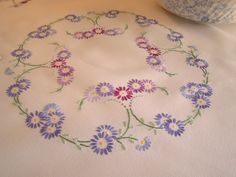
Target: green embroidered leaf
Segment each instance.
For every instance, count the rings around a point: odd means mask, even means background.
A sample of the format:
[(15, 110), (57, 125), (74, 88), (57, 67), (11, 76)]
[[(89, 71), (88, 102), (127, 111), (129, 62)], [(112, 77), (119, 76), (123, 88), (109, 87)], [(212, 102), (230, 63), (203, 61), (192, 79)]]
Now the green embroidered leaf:
[(154, 127), (156, 125), (152, 122), (149, 122), (149, 125)]
[(84, 97), (79, 103), (79, 110), (82, 110), (82, 107), (84, 103), (85, 99)]
[(66, 144), (66, 141), (62, 138), (61, 137), (61, 142), (64, 144)]
[(79, 144), (75, 144), (78, 150), (81, 150), (82, 149), (80, 145)]

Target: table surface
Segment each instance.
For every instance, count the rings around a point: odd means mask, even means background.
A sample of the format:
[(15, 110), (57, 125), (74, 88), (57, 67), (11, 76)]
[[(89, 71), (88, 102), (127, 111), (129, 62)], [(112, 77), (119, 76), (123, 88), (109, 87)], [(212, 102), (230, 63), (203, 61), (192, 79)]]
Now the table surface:
[[(1, 120), (0, 129), (0, 177), (26, 177), (30, 176), (41, 177), (90, 177), (98, 176), (109, 177), (113, 176), (132, 177), (182, 177), (187, 176), (211, 177), (219, 176), (232, 177), (236, 175), (235, 165), (236, 161), (235, 120), (236, 52), (236, 24), (220, 25), (215, 26), (198, 24), (173, 15), (160, 7), (157, 0), (132, 0), (128, 1), (102, 0), (95, 1), (91, 0), (32, 0), (25, 3), (16, 2), (20, 5), (16, 8), (11, 1), (0, 1), (0, 99)], [(69, 14), (85, 14), (93, 19), (91, 12), (98, 13), (107, 12), (115, 8), (121, 12), (130, 12), (114, 18), (99, 18), (100, 25), (106, 29), (117, 29), (122, 33), (114, 35), (105, 34), (82, 40), (73, 36), (75, 32), (85, 31), (91, 28), (91, 24), (83, 21), (77, 24), (59, 20)], [(31, 127), (29, 121), (31, 111), (42, 109), (45, 103), (55, 103), (59, 105), (64, 115), (48, 114), (50, 116), (55, 115), (63, 119), (58, 125), (64, 131), (47, 140), (48, 136)], [(126, 83), (136, 79), (143, 79), (142, 84), (151, 79), (156, 85), (156, 90), (152, 93), (144, 89), (132, 93), (135, 100), (131, 103), (118, 97), (119, 93), (119, 86), (123, 87)], [(101, 96), (96, 98), (87, 96), (93, 85), (110, 82), (114, 86), (115, 92), (111, 99), (100, 101)], [(190, 86), (186, 83), (204, 83), (197, 86), (209, 89), (204, 98), (211, 102), (205, 107), (200, 107), (196, 100), (202, 93), (193, 98), (187, 97), (183, 90)], [(20, 98), (9, 95), (9, 86), (22, 79), (19, 73), (24, 73), (25, 78), (31, 82), (28, 88), (21, 89)], [(58, 52), (67, 50), (70, 54), (65, 61), (74, 71), (63, 71), (52, 66), (53, 59), (60, 59)], [(27, 38), (28, 34), (43, 25), (51, 23), (52, 29), (49, 36), (41, 39)], [(22, 46), (31, 51), (34, 58), (26, 58), (20, 61), (36, 65), (30, 66), (16, 61), (12, 52)], [(152, 19), (157, 19), (159, 26), (138, 26), (130, 16), (140, 14)], [(72, 80), (63, 86), (61, 91), (57, 90), (59, 81), (57, 75), (63, 73), (73, 72)], [(115, 127), (110, 133), (115, 132), (114, 137), (107, 136), (102, 133), (96, 135), (96, 127), (108, 124)], [(106, 155), (93, 152), (92, 146), (104, 146), (103, 142), (111, 145), (112, 151)], [(158, 120), (153, 118), (162, 112), (173, 116), (158, 130)], [(146, 53), (145, 44), (134, 40), (142, 34), (149, 40), (149, 48)], [(198, 66), (186, 59), (195, 57), (206, 62), (208, 66)], [(181, 33), (181, 42), (177, 37), (176, 41), (168, 39), (168, 34), (174, 31)], [(165, 71), (149, 63), (155, 62), (158, 57), (165, 65)], [(39, 63), (43, 63), (49, 59), (50, 71), (44, 69)], [(71, 137), (85, 139), (85, 142), (79, 142), (79, 147), (75, 145), (74, 141)], [(28, 112), (19, 108), (19, 102), (23, 102), (29, 108)], [(160, 48), (161, 54), (155, 54), (150, 48)], [(40, 67), (38, 71), (25, 73), (36, 67)], [(169, 130), (178, 130), (176, 136)], [(168, 122), (176, 125), (168, 128)], [(182, 121), (177, 124), (174, 119)], [(47, 115), (36, 115), (41, 118)], [(70, 136), (63, 134), (68, 132)], [(202, 112), (200, 116), (197, 111)], [(181, 126), (185, 127), (183, 132)], [(93, 141), (99, 144), (92, 144)], [(98, 142), (99, 137), (102, 141)]]

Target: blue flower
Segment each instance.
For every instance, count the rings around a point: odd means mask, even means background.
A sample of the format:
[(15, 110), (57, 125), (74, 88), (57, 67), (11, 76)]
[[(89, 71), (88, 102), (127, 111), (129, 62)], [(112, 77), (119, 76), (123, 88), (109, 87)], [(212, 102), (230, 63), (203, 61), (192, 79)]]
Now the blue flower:
[(31, 57), (32, 55), (32, 53), (28, 50), (22, 48), (18, 48), (20, 49), (17, 49), (12, 52), (11, 53), (12, 56), (20, 59), (26, 59)]
[(35, 128), (40, 127), (45, 124), (45, 119), (46, 121), (47, 115), (45, 113), (37, 111), (35, 111), (35, 113), (32, 112), (28, 114), (26, 119), (25, 122), (27, 126), (31, 128)]
[(50, 113), (47, 115), (46, 122), (47, 125), (58, 126), (62, 124), (63, 124), (63, 122), (65, 118), (64, 114), (60, 112), (57, 111), (57, 112)]
[(199, 86), (199, 94), (202, 95), (208, 96), (208, 97), (212, 95), (213, 94), (213, 90), (212, 89), (209, 85), (205, 84), (201, 84), (197, 85)]
[(163, 128), (165, 124), (167, 121), (168, 120), (172, 117), (171, 115), (163, 113), (159, 114), (157, 114), (154, 119), (155, 119), (155, 121), (156, 125), (160, 127), (161, 128)]
[(29, 89), (29, 88), (31, 84), (30, 80), (24, 79), (20, 80), (17, 82), (17, 83), (22, 90), (26, 90)]
[(186, 59), (186, 63), (191, 66), (196, 66), (195, 60), (197, 60), (193, 57), (187, 57)]
[(144, 151), (149, 149), (151, 146), (151, 141), (149, 137), (146, 137), (138, 141), (138, 144), (136, 145), (136, 149), (140, 151)]
[(106, 155), (111, 152), (112, 152), (113, 144), (113, 138), (109, 136), (105, 135), (104, 131), (103, 133), (98, 133), (96, 136), (95, 134), (91, 140), (90, 146), (94, 153), (95, 152), (97, 154), (101, 155), (105, 154)]
[(71, 57), (71, 53), (67, 50), (64, 50), (60, 51), (57, 55), (58, 59), (67, 59)]
[(41, 26), (37, 29), (40, 31), (47, 31), (52, 28), (48, 25), (44, 25), (42, 26)]
[(10, 97), (15, 97), (20, 95), (22, 91), (22, 90), (19, 85), (20, 84), (14, 84), (10, 86), (6, 91), (7, 95)]
[(104, 82), (99, 84), (97, 84), (99, 85), (95, 88), (98, 95), (102, 97), (112, 96), (114, 91), (114, 89), (113, 85), (112, 85), (109, 83)]
[(103, 133), (108, 136), (114, 138), (115, 140), (118, 134), (117, 130), (112, 126), (110, 125), (102, 125), (98, 127), (97, 128), (96, 130), (97, 132), (102, 134)]
[(46, 139), (49, 139), (57, 137), (61, 134), (61, 127), (59, 126), (48, 125), (44, 125), (40, 130), (41, 135)]
[(168, 119), (164, 125), (165, 130), (171, 135), (174, 136), (181, 136), (181, 135), (185, 130), (183, 121), (179, 121), (181, 120), (177, 121), (176, 119), (169, 119), (169, 121)]
[(196, 67), (198, 67), (202, 69), (204, 69), (208, 67), (208, 63), (204, 60), (200, 59), (196, 59), (195, 62)]
[(60, 108), (57, 104), (53, 103), (51, 103), (47, 104), (43, 109), (43, 112), (47, 113), (45, 114), (50, 114), (58, 112), (60, 112)]
[(184, 36), (180, 33), (173, 31), (171, 31), (171, 33), (167, 35), (168, 39), (175, 42), (180, 41), (181, 41), (181, 40), (183, 37)]
[(161, 65), (162, 64), (161, 60), (159, 56), (148, 56), (146, 59), (147, 64), (153, 67), (154, 66)]
[(206, 96), (202, 95), (198, 95), (196, 96), (192, 99), (192, 103), (194, 104), (196, 108), (201, 109), (205, 109), (210, 107), (210, 103), (211, 103), (210, 101)]
[(104, 15), (108, 18), (116, 18), (119, 13), (119, 11), (117, 10), (112, 10), (110, 11), (109, 11)]

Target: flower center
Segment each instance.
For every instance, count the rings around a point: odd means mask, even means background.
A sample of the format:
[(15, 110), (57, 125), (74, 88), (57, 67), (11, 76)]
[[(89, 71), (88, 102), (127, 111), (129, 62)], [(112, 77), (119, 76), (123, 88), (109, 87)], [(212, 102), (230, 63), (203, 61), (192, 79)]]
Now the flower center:
[(142, 145), (146, 144), (145, 143), (145, 140), (141, 140), (140, 143)]
[(132, 84), (133, 88), (138, 89), (141, 87), (140, 84), (136, 83), (134, 83)]
[(207, 102), (203, 99), (200, 99), (196, 102), (200, 105), (205, 105), (206, 103)]
[(120, 94), (122, 96), (127, 96), (127, 92), (125, 91), (121, 91)]
[(18, 93), (19, 92), (19, 88), (18, 87), (14, 87), (13, 89), (12, 87), (12, 93)]
[(47, 130), (49, 133), (54, 133), (56, 129), (53, 127), (48, 127)]
[(107, 147), (107, 143), (104, 139), (100, 139), (98, 142), (98, 147), (102, 149), (106, 148)]
[(58, 123), (59, 121), (59, 117), (55, 115), (52, 115), (51, 118), (51, 122), (54, 123)]
[(32, 120), (33, 123), (36, 124), (40, 122), (40, 119), (37, 117), (33, 117)]
[(145, 86), (146, 89), (151, 89), (152, 87), (152, 85), (150, 83), (146, 83)]
[(105, 86), (104, 85), (101, 89), (102, 92), (105, 93), (109, 92), (109, 88)]
[(173, 122), (170, 126), (171, 129), (175, 131), (179, 130), (178, 129), (178, 126), (175, 124)]

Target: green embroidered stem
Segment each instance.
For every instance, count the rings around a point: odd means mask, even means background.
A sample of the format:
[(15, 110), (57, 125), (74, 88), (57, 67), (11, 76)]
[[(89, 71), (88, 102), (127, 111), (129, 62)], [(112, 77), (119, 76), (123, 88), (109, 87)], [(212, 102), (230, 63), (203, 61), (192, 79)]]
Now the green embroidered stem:
[(169, 95), (169, 94), (166, 88), (164, 87), (156, 87), (159, 89), (167, 95)]
[(21, 112), (23, 114), (28, 116), (28, 114), (21, 106), (21, 104), (19, 100), (19, 96), (15, 96), (17, 97), (14, 97), (15, 106), (17, 106), (17, 107)]
[(62, 84), (57, 90), (50, 92), (52, 95), (52, 93), (61, 92), (64, 87)]
[(165, 74), (166, 74), (170, 77), (177, 75), (176, 73), (170, 73), (166, 71), (165, 70)]
[(138, 139), (130, 136), (128, 137), (122, 137), (116, 138), (119, 140), (124, 139), (128, 139), (136, 141), (138, 141)]
[(60, 135), (60, 137), (61, 139), (66, 141), (75, 145), (79, 148), (81, 146), (85, 147), (89, 147), (91, 146), (84, 144), (86, 143), (90, 143), (90, 141), (80, 141), (82, 140), (68, 138), (68, 137), (64, 135)]
[(82, 100), (81, 98), (81, 101), (76, 102), (79, 103), (79, 110), (82, 110), (82, 105), (83, 107), (84, 102), (86, 99), (87, 98), (83, 98)]
[(128, 117), (127, 125), (125, 130), (120, 136), (119, 138), (118, 136), (118, 139), (122, 139), (122, 137), (124, 137), (128, 131), (130, 127), (130, 113), (128, 109), (126, 109)]
[(64, 20), (64, 18), (60, 18), (60, 19), (54, 21), (48, 24), (48, 26), (50, 26), (54, 24)]
[(184, 125), (186, 126), (188, 124), (192, 124), (193, 121), (199, 116), (201, 116), (201, 113), (199, 108), (196, 113), (192, 116), (185, 120), (184, 121)]
[(152, 126), (153, 125), (149, 125), (145, 123), (143, 122), (145, 121), (140, 120), (134, 113), (131, 108), (130, 110), (131, 114), (138, 122), (147, 127), (154, 129), (161, 129), (163, 128)]
[(96, 20), (95, 22), (92, 18), (85, 16), (82, 15), (81, 17), (82, 19), (86, 19), (92, 22), (94, 27), (96, 26)]
[(23, 62), (19, 57), (17, 64), (17, 66), (19, 62), (20, 63), (24, 65), (25, 66), (29, 66), (33, 67), (38, 66), (44, 66), (48, 64), (49, 62), (41, 64), (34, 65), (34, 64), (27, 63)]

